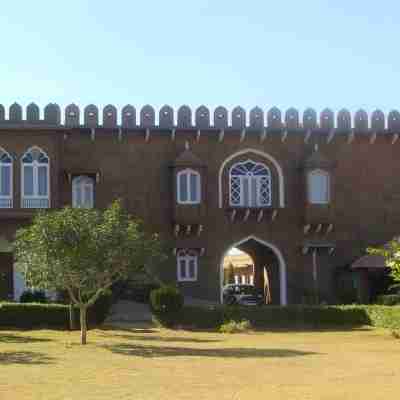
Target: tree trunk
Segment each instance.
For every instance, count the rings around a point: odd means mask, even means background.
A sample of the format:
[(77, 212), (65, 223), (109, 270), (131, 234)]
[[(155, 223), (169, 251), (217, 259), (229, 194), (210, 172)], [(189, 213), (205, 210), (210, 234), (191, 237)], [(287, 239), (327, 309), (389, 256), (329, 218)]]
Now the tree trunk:
[(70, 330), (75, 330), (75, 312), (73, 303), (70, 303), (69, 306), (69, 320)]
[(87, 319), (86, 321), (87, 310), (86, 306), (80, 306), (80, 318), (81, 338), (81, 344), (84, 345), (86, 344), (87, 330)]

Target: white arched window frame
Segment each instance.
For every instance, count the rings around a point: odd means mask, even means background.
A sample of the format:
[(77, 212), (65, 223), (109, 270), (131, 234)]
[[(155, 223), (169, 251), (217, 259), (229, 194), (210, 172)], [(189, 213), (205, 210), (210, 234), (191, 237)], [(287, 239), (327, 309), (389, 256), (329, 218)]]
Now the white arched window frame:
[(309, 172), (307, 176), (308, 196), (308, 202), (312, 204), (328, 204), (330, 201), (330, 175), (326, 170), (316, 169)]
[(178, 172), (176, 177), (177, 181), (177, 202), (180, 204), (199, 204), (201, 200), (201, 177), (199, 172), (192, 169), (185, 169)]
[(179, 282), (188, 281), (197, 281), (198, 271), (198, 254), (196, 251), (187, 249), (180, 249), (177, 254), (177, 279)]
[(0, 208), (13, 208), (13, 162), (12, 158), (9, 153), (0, 147)]
[(272, 183), (270, 170), (265, 164), (249, 160), (236, 163), (230, 168), (229, 175), (229, 190), (230, 206), (237, 207), (259, 208), (264, 207), (268, 207), (272, 205)]
[(50, 160), (46, 153), (41, 149), (37, 147), (32, 147), (22, 156), (21, 163), (21, 208), (50, 208)]
[(83, 175), (85, 176), (77, 176), (73, 178), (72, 183), (72, 206), (75, 208), (94, 208), (94, 179), (90, 177)]

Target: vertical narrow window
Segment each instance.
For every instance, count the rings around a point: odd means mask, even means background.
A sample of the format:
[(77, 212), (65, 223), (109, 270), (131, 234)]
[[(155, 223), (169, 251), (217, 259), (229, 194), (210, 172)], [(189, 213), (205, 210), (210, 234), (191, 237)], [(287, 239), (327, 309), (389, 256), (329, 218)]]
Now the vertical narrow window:
[(0, 147), (0, 208), (13, 208), (13, 199), (12, 180), (13, 164), (11, 156), (4, 150)]
[(181, 249), (177, 254), (177, 277), (178, 281), (196, 281), (198, 273), (198, 255), (196, 251)]
[(73, 178), (72, 183), (72, 204), (74, 208), (94, 208), (94, 180), (87, 176), (78, 176)]
[(309, 172), (307, 177), (308, 183), (308, 197), (309, 203), (314, 204), (328, 204), (330, 201), (330, 180), (329, 173), (325, 171), (321, 170), (314, 170)]
[(50, 208), (50, 180), (49, 159), (45, 152), (36, 147), (33, 147), (24, 154), (21, 161), (21, 168), (22, 174), (21, 181), (22, 189), (21, 208)]
[(263, 164), (247, 160), (248, 161), (238, 163), (232, 166), (229, 176), (230, 188), (230, 205), (233, 206), (254, 208), (271, 206), (272, 202), (271, 183), (271, 174), (269, 169)]
[(190, 169), (186, 169), (181, 171), (177, 175), (177, 202), (181, 204), (199, 204), (201, 196), (201, 178), (199, 172)]

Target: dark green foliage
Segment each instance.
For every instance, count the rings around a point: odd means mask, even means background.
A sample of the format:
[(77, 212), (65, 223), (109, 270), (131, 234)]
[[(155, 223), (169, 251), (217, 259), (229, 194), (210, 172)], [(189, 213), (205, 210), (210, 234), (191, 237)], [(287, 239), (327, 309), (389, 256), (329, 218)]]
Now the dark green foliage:
[[(62, 304), (23, 303), (0, 303), (0, 326), (5, 327), (15, 328), (34, 329), (46, 327), (50, 328), (69, 329), (69, 306)], [(100, 297), (93, 306), (89, 308), (88, 315), (88, 323), (91, 328), (102, 323), (107, 316), (111, 305), (111, 296), (107, 294)], [(79, 308), (75, 307), (76, 327), (79, 327)]]
[(0, 326), (16, 328), (23, 328), (27, 329), (48, 327), (51, 328), (60, 328), (64, 329), (68, 328), (68, 307), (64, 305), (54, 304), (24, 303), (0, 303)]
[(400, 294), (395, 294), (391, 295), (382, 295), (377, 297), (377, 304), (389, 306), (398, 305), (400, 305)]
[(158, 289), (152, 291), (150, 296), (151, 300), (151, 307), (153, 311), (158, 312), (164, 312), (166, 313), (171, 312), (176, 312), (180, 311), (183, 305), (183, 296), (177, 288), (169, 286), (165, 286)]
[(153, 290), (150, 295), (150, 306), (156, 321), (162, 325), (169, 326), (175, 325), (179, 321), (179, 316), (183, 306), (184, 300), (183, 296), (177, 288), (169, 286), (164, 286), (160, 288)]
[(351, 327), (367, 325), (391, 328), (400, 327), (400, 307), (349, 305), (347, 306), (293, 306), (281, 307), (277, 306), (257, 307), (202, 307), (186, 306), (175, 316), (174, 325), (197, 329), (218, 329), (225, 321), (237, 321), (248, 320), (253, 328), (260, 329), (320, 329), (332, 327)]
[(46, 303), (49, 301), (48, 300), (44, 291), (38, 290), (27, 290), (22, 293), (22, 294), (19, 301), (22, 303)]

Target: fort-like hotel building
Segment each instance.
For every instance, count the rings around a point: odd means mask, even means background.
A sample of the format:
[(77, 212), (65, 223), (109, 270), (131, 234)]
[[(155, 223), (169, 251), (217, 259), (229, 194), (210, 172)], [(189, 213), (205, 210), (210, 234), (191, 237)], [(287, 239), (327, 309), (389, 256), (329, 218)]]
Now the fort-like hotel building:
[(267, 270), (273, 304), (301, 303), (303, 294), (316, 287), (324, 300), (332, 303), (336, 299), (335, 277), (338, 270), (350, 265), (365, 252), (366, 246), (384, 243), (399, 233), (400, 211), (400, 114), (394, 110), (386, 116), (379, 110), (369, 115), (361, 110), (352, 116), (345, 109), (335, 114), (326, 108), (318, 117), (313, 109), (306, 109), (300, 117), (296, 109), (288, 109), (283, 116), (278, 108), (271, 108), (266, 113), (258, 106), (247, 114), (240, 106), (229, 112), (221, 106), (211, 113), (204, 105), (193, 111), (187, 106), (180, 107), (176, 112), (169, 106), (162, 107), (157, 114), (151, 106), (144, 106), (138, 113), (133, 106), (125, 106), (118, 115), (116, 107), (107, 105), (100, 115), (97, 106), (89, 105), (81, 112), (77, 105), (68, 105), (63, 112), (55, 103), (46, 106), (42, 114), (35, 104), (28, 105), (25, 113), (18, 104), (12, 104), (7, 111), (0, 104), (0, 268), (7, 278), (2, 287), (2, 297), (17, 297), (22, 287), (13, 270), (12, 242), (17, 228), (29, 223), (38, 208), (54, 209), (66, 206), (105, 208), (116, 198), (121, 198), (130, 213), (143, 219), (149, 231), (158, 232), (169, 244), (176, 261), (168, 267), (160, 267), (156, 274), (166, 282), (177, 283), (187, 296), (219, 302), (223, 277), (223, 260), (229, 249), (236, 247), (248, 253), (254, 260), (255, 286), (264, 287), (264, 277)]

